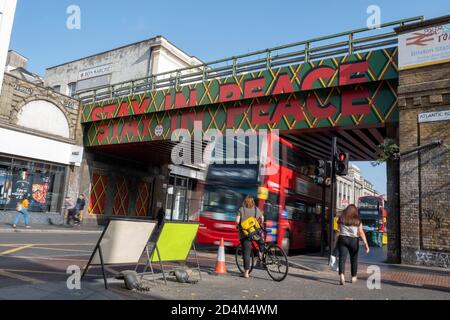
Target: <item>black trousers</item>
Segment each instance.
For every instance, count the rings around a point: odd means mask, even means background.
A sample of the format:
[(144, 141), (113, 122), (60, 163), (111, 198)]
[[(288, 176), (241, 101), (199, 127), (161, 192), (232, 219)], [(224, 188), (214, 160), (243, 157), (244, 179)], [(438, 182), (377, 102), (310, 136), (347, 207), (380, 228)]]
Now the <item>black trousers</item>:
[(352, 277), (356, 277), (357, 275), (358, 260), (359, 242), (359, 238), (344, 236), (340, 235), (338, 239), (339, 261), (339, 273), (340, 275), (345, 273), (345, 265), (348, 253), (350, 255), (351, 269), (351, 273)]
[(241, 241), (241, 243), (243, 251), (244, 269), (246, 270), (250, 270), (251, 256), (252, 248), (252, 244), (250, 239), (248, 238), (242, 238)]
[[(251, 258), (251, 254), (253, 249), (252, 246), (252, 241), (248, 238), (243, 237), (245, 238), (241, 238), (241, 243), (243, 251), (244, 267), (245, 270), (250, 270)], [(265, 241), (261, 238), (258, 242), (259, 248), (262, 252), (263, 254)]]
[(79, 210), (75, 209), (69, 209), (68, 211), (67, 220), (67, 224), (70, 224), (70, 221), (73, 220), (75, 221), (73, 222), (77, 222), (79, 223), (80, 221), (77, 217), (78, 212), (79, 214)]

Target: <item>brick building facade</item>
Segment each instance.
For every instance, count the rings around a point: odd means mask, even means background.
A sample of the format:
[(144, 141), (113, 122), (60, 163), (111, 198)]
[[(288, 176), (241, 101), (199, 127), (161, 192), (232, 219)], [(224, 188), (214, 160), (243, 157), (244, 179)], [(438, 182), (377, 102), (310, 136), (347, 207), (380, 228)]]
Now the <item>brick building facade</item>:
[[(450, 147), (450, 119), (442, 119), (438, 121), (422, 123), (418, 121), (419, 114), (438, 111), (450, 110), (450, 60), (426, 65), (408, 68), (400, 71), (399, 78), (398, 97), (400, 113), (399, 126), (399, 144), (401, 153), (441, 140), (445, 143), (441, 147), (432, 145), (428, 148), (402, 156), (400, 160), (400, 195), (400, 214), (399, 219), (400, 225), (401, 247), (401, 263), (428, 265), (450, 268)], [(450, 26), (450, 16), (445, 16), (397, 29), (398, 34), (415, 32), (431, 30), (435, 27)]]

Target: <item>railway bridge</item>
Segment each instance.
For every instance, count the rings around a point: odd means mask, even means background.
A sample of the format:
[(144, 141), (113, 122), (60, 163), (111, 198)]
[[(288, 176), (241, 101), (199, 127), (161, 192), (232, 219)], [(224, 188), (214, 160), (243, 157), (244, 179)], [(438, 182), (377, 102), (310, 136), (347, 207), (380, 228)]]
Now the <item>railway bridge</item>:
[[(144, 202), (138, 206), (145, 207), (151, 201), (156, 209), (157, 195), (172, 183), (176, 189), (176, 177), (170, 181), (139, 180), (134, 187), (124, 168), (128, 166), (149, 173), (149, 163), (156, 167), (170, 164), (171, 151), (174, 145), (173, 134), (177, 129), (185, 129), (191, 133), (199, 129), (207, 136), (209, 129), (217, 132), (274, 130), (312, 156), (319, 159), (330, 159), (331, 139), (337, 136), (338, 148), (349, 153), (352, 161), (371, 161), (379, 159), (383, 154), (383, 144), (388, 142), (399, 145), (402, 152), (440, 139), (449, 140), (448, 122), (433, 127), (434, 123), (418, 124), (417, 117), (422, 110), (439, 111), (449, 101), (449, 60), (420, 64), (399, 66), (399, 50), (406, 50), (404, 46), (427, 46), (421, 39), (434, 36), (429, 30), (438, 26), (449, 26), (447, 17), (428, 20), (418, 17), (383, 24), (377, 29), (363, 28), (232, 57), (79, 93), (83, 105), (82, 121), (91, 189), (90, 213), (103, 216), (108, 200), (119, 207), (112, 210), (127, 215), (128, 197), (133, 193)], [(449, 181), (449, 153), (441, 148), (432, 149), (421, 158), (417, 152), (399, 161), (392, 158), (387, 162), (389, 215), (389, 260), (423, 264), (424, 254), (437, 264), (450, 252)], [(441, 176), (425, 177), (424, 167), (430, 170), (444, 168)], [(109, 174), (105, 164), (118, 165), (120, 174)], [(161, 169), (152, 171), (149, 177), (161, 177), (168, 172)], [(431, 165), (430, 154), (439, 157), (439, 161)], [(427, 232), (433, 232), (435, 241), (429, 242)], [(438, 197), (432, 191), (447, 190)], [(431, 81), (438, 81), (438, 89), (430, 85)], [(440, 228), (436, 228), (436, 216), (440, 217)], [(154, 192), (148, 197), (150, 181)], [(414, 187), (407, 181), (418, 182)], [(107, 190), (117, 190), (110, 195)]]

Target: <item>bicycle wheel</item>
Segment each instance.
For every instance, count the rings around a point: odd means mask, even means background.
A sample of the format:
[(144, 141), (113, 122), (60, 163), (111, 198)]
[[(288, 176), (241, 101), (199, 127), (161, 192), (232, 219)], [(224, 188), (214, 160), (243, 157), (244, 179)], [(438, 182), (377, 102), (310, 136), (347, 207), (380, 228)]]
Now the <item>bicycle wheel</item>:
[[(236, 264), (238, 268), (241, 273), (244, 273), (244, 265), (243, 252), (242, 245), (239, 245), (236, 249), (235, 258)], [(253, 250), (251, 250), (250, 259), (250, 268), (249, 273), (251, 273), (254, 267), (254, 255)]]
[(279, 246), (271, 244), (267, 248), (265, 258), (265, 266), (267, 271), (269, 275), (273, 280), (278, 282), (283, 281), (286, 277), (288, 273), (289, 266), (288, 265), (288, 261), (287, 257), (285, 253)]

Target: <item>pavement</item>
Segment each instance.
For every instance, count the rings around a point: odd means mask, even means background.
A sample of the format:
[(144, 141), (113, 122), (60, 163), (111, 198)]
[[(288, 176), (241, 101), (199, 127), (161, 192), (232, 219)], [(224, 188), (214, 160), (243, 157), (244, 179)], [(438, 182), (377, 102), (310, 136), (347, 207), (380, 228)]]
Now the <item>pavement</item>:
[[(381, 288), (372, 290), (367, 285), (372, 273), (367, 269), (377, 261), (374, 256), (366, 257), (360, 264), (359, 281), (355, 284), (339, 285), (337, 273), (333, 271), (326, 265), (327, 259), (316, 254), (303, 254), (289, 257), (291, 264), (288, 277), (281, 283), (272, 281), (264, 270), (254, 270), (250, 279), (244, 279), (240, 277), (231, 251), (226, 256), (227, 275), (216, 276), (214, 270), (218, 249), (203, 247), (199, 250), (198, 255), (203, 279), (196, 284), (183, 284), (175, 282), (170, 278), (166, 286), (159, 277), (154, 281), (146, 275), (144, 283), (150, 290), (145, 292), (129, 291), (125, 289), (123, 281), (114, 278), (120, 270), (133, 270), (135, 265), (107, 267), (109, 290), (104, 289), (100, 268), (96, 267), (90, 268), (85, 280), (81, 281), (81, 289), (69, 290), (67, 284), (70, 274), (66, 272), (69, 266), (77, 266), (82, 272), (100, 235), (100, 231), (88, 233), (74, 232), (70, 233), (51, 232), (31, 233), (26, 232), (4, 233), (0, 235), (0, 299), (31, 299), (82, 300), (157, 300), (161, 299), (206, 300), (216, 299), (221, 300), (267, 300), (338, 299), (342, 300), (357, 299), (397, 300), (408, 299), (428, 299), (433, 300), (450, 299), (450, 278), (444, 271), (438, 272), (429, 269), (393, 267), (386, 265), (379, 265), (381, 272)], [(180, 266), (173, 263), (164, 265), (165, 270), (169, 270)], [(186, 265), (191, 268), (196, 265), (192, 255)], [(156, 274), (160, 274), (158, 265), (154, 265)], [(190, 279), (198, 279), (198, 275), (194, 272)], [(296, 263), (313, 270), (294, 266)], [(141, 259), (141, 265), (145, 264), (145, 259)]]
[[(450, 277), (450, 269), (434, 267), (415, 265), (395, 264), (387, 263), (387, 247), (370, 247), (370, 254), (366, 254), (362, 245), (361, 246), (359, 252), (358, 260), (360, 265), (367, 268), (372, 265), (378, 266), (386, 270), (396, 270), (400, 272), (410, 272), (430, 274), (437, 274)], [(330, 268), (328, 264), (328, 255), (321, 256), (319, 253), (314, 253), (310, 254), (302, 254), (290, 256), (290, 262), (292, 266), (312, 271), (328, 271)]]
[(32, 225), (30, 229), (24, 228), (26, 227), (22, 225), (18, 225), (16, 229), (13, 229), (11, 224), (7, 223), (0, 223), (0, 233), (17, 233), (15, 232), (24, 233), (101, 233), (104, 227), (95, 225), (85, 225), (81, 224), (80, 226), (57, 225), (43, 224), (38, 224)]
[[(450, 269), (437, 268), (421, 266), (394, 264), (390, 264), (386, 262), (386, 247), (381, 248), (375, 247), (371, 248), (371, 252), (367, 255), (364, 251), (361, 246), (358, 258), (359, 262), (359, 270), (362, 275), (361, 278), (367, 280), (371, 274), (374, 266), (378, 267), (381, 273), (382, 284), (391, 284), (397, 286), (406, 286), (420, 288), (428, 288), (432, 290), (446, 291), (450, 291)], [(297, 264), (300, 266), (306, 266), (319, 272), (325, 273), (329, 272), (328, 260), (327, 256), (323, 257), (317, 254), (312, 254), (308, 255), (302, 255), (291, 257), (291, 264)]]

